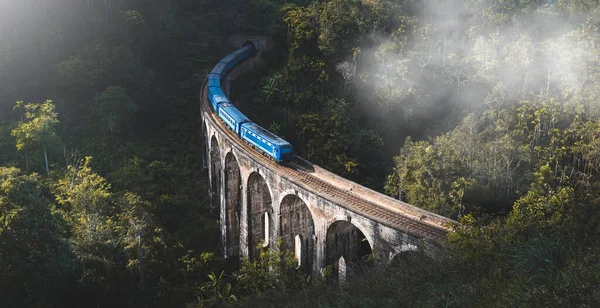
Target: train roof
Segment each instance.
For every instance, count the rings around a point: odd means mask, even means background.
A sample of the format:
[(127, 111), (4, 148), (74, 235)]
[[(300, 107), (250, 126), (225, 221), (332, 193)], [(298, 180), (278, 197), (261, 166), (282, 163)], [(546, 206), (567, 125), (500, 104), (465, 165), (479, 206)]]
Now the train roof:
[(223, 92), (220, 87), (209, 87), (209, 98), (212, 98), (213, 103), (216, 104), (224, 102), (224, 103), (228, 103), (230, 102), (226, 96)]
[(230, 54), (221, 60), (220, 63), (224, 63), (226, 64), (230, 62), (232, 60), (234, 60), (237, 55), (238, 54), (233, 53), (231, 54)]
[(215, 94), (217, 95), (213, 95), (213, 99), (215, 103), (215, 104), (224, 103), (230, 103), (230, 102), (226, 96)]
[(233, 118), (236, 122), (241, 123), (248, 122), (251, 120), (248, 118), (240, 111), (233, 105), (229, 103), (224, 103), (220, 105), (219, 106), (220, 111), (221, 109), (223, 110)]
[(208, 73), (208, 86), (211, 87), (220, 87), (221, 80), (219, 74), (210, 73), (209, 75)]
[(251, 122), (249, 123), (245, 123), (244, 126), (249, 129), (255, 132), (260, 134), (265, 138), (272, 143), (281, 147), (291, 147), (291, 144), (283, 139), (267, 130), (255, 123)]
[(211, 86), (213, 87), (209, 87), (209, 95), (219, 95), (226, 96), (221, 87), (219, 86)]
[(220, 75), (223, 70), (226, 69), (226, 64), (222, 63), (217, 63), (213, 69), (212, 69), (210, 73), (212, 74), (216, 74)]
[(211, 86), (213, 87), (209, 87), (209, 95), (219, 94), (221, 95), (225, 95), (221, 87), (219, 86)]
[(252, 46), (250, 45), (246, 45), (237, 50), (232, 53), (234, 54), (238, 54), (238, 55), (242, 53), (243, 52), (248, 49), (252, 49)]

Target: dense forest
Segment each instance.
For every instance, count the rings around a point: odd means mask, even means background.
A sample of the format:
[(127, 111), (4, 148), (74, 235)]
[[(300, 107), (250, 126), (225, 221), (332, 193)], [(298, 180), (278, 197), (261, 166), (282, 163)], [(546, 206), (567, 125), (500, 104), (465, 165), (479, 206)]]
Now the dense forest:
[[(600, 306), (600, 91), (600, 3), (586, 0), (534, 1), (451, 0), (396, 1), (374, 0), (285, 1), (281, 0), (220, 1), (214, 0), (7, 0), (0, 3), (0, 307), (39, 307), (372, 306), (562, 306)], [(299, 155), (338, 174), (419, 207), (460, 221), (449, 235), (444, 255), (431, 259), (425, 250), (404, 255), (387, 269), (371, 268), (341, 286), (298, 272), (290, 251), (263, 252), (257, 263), (244, 262), (241, 269), (230, 268), (220, 255), (218, 212), (209, 205), (207, 177), (203, 161), (198, 91), (207, 71), (230, 51), (226, 37), (237, 34), (267, 35), (272, 39), (257, 64), (232, 84), (232, 101), (253, 120), (290, 141)]]

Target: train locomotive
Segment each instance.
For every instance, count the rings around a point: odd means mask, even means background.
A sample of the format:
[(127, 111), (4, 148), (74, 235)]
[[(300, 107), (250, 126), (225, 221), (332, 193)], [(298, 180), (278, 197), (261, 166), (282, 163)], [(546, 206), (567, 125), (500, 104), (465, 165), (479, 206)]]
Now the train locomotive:
[(288, 142), (265, 129), (253, 122), (233, 105), (222, 90), (221, 86), (221, 82), (227, 73), (238, 64), (254, 54), (255, 50), (254, 46), (250, 44), (246, 44), (241, 48), (228, 55), (219, 62), (215, 66), (208, 75), (208, 98), (215, 112), (224, 123), (240, 138), (267, 156), (279, 163), (284, 163), (292, 160), (294, 156), (292, 145)]

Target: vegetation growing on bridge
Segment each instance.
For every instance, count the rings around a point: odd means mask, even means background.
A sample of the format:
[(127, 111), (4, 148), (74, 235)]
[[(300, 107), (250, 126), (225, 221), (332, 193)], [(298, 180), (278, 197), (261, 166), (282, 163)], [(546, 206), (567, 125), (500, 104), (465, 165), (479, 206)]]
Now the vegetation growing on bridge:
[[(0, 299), (1, 306), (84, 307), (219, 305), (302, 306), (596, 306), (600, 300), (599, 243), (600, 164), (599, 45), (600, 7), (590, 1), (417, 1), (353, 0), (308, 1), (255, 0), (244, 6), (228, 6), (226, 1), (167, 0), (45, 1), (30, 0), (0, 2)], [(297, 271), (290, 252), (259, 252), (261, 263), (246, 263), (239, 273), (227, 270), (219, 255), (218, 213), (210, 210), (206, 176), (203, 171), (197, 92), (206, 71), (228, 51), (224, 38), (237, 31), (272, 36), (273, 45), (257, 68), (234, 83), (232, 97), (249, 116), (291, 142), (302, 156), (339, 174), (433, 212), (460, 219), (461, 224), (450, 236), (446, 254), (433, 261), (421, 253), (400, 255), (389, 271), (366, 271), (343, 286), (324, 284)]]

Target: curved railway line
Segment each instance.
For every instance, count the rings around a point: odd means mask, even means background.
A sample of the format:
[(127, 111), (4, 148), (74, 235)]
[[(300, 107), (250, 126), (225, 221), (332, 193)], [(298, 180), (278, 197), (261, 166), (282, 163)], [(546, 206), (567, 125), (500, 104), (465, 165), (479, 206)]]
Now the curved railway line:
[[(263, 155), (241, 139), (221, 121), (211, 107), (207, 95), (207, 82), (205, 78), (200, 93), (201, 108), (205, 110), (208, 117), (203, 120), (212, 122), (213, 126), (236, 147), (250, 157), (257, 163), (312, 193), (339, 205), (357, 214), (376, 221), (393, 229), (405, 232), (416, 237), (432, 240), (439, 243), (443, 242), (453, 220), (429, 212), (389, 197), (348, 180), (342, 178), (317, 166), (310, 163), (295, 155), (295, 160), (286, 165), (280, 165)], [(227, 74), (231, 74), (240, 69), (239, 65)]]

